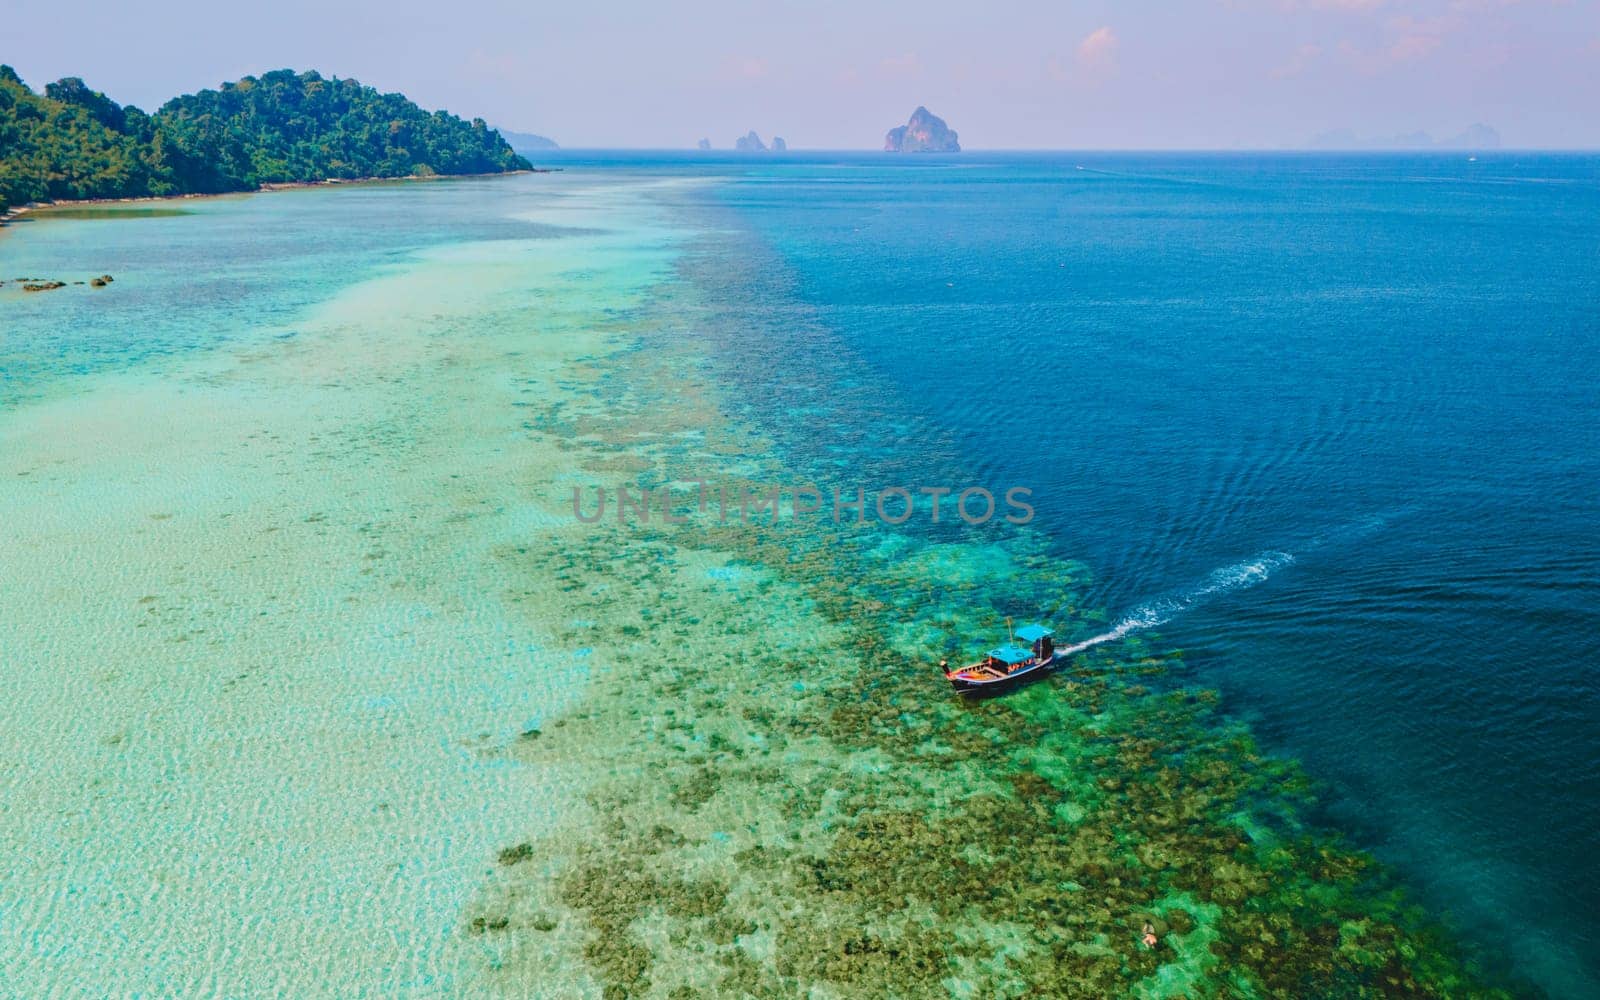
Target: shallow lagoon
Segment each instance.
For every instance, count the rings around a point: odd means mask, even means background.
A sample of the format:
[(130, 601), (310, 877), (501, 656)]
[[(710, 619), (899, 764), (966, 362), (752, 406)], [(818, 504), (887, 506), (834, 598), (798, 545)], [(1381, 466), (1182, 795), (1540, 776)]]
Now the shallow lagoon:
[[(583, 381), (583, 358), (612, 344), (613, 315), (659, 278), (666, 235), (648, 223), (548, 249), (554, 224), (492, 217), (481, 235), (448, 204), (431, 207), (458, 227), (449, 240), (423, 227), (396, 247), (373, 237), (393, 222), (392, 191), (355, 191), (343, 204), (304, 194), (198, 203), (193, 216), (144, 224), (46, 223), (7, 236), (6, 252), (38, 270), (89, 255), (122, 273), (112, 288), (6, 304), (21, 320), (5, 337), (18, 390), (0, 413), (0, 500), (5, 512), (0, 637), (10, 690), (5, 745), (4, 797), (9, 906), (1, 930), (4, 980), (28, 996), (207, 991), (254, 994), (449, 992), (471, 978), (477, 953), (457, 932), (461, 910), (500, 844), (563, 814), (577, 779), (558, 768), (509, 767), (480, 757), (479, 743), (516, 735), (577, 702), (589, 667), (552, 645), (552, 628), (489, 556), (499, 544), (539, 542), (562, 523), (532, 514), (525, 483), (562, 474), (560, 452), (528, 445), (523, 406), (563, 381)], [(632, 195), (452, 188), (429, 192), (449, 203), (494, 198), (497, 211), (626, 224)], [(242, 230), (264, 228), (282, 248), (316, 228), (321, 246), (297, 261), (205, 265), (210, 255), (230, 256)]]

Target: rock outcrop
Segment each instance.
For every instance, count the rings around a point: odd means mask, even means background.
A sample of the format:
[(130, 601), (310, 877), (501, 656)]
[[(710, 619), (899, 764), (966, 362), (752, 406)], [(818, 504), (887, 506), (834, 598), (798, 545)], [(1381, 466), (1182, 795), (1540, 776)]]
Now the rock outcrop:
[(891, 152), (960, 152), (958, 134), (947, 126), (944, 120), (928, 111), (925, 107), (919, 106), (912, 114), (907, 124), (890, 130), (885, 137), (884, 150)]
[[(68, 287), (67, 281), (34, 277), (19, 277), (13, 280), (25, 292), (46, 292)], [(86, 285), (97, 288), (102, 288), (115, 281), (110, 274), (103, 274), (87, 281), (81, 280), (74, 280), (69, 283), (79, 286)], [(6, 282), (0, 280), (0, 286), (4, 286)]]
[(712, 147), (708, 138), (702, 138), (698, 140), (697, 148), (702, 151), (709, 151)]
[(786, 152), (788, 148), (784, 138), (775, 136), (770, 147), (772, 152)]
[(767, 152), (767, 147), (755, 130), (751, 130), (743, 137), (738, 138), (735, 142), (735, 150), (743, 152)]

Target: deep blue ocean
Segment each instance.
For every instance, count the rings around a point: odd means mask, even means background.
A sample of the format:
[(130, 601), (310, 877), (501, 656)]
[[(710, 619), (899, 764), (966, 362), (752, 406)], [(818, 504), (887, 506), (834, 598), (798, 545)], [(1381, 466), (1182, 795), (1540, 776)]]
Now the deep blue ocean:
[[(1062, 555), (1086, 561), (1096, 580), (1095, 602), (1115, 615), (1164, 598), (1178, 608), (1153, 641), (1185, 650), (1189, 682), (1214, 685), (1274, 750), (1297, 757), (1325, 785), (1329, 819), (1398, 868), (1429, 904), (1557, 996), (1600, 996), (1600, 198), (1600, 156), (1508, 153), (1482, 155), (982, 154), (907, 159), (855, 154), (749, 158), (559, 153), (558, 166), (724, 176), (729, 181), (694, 196), (739, 231), (752, 259), (725, 262), (719, 293), (749, 332), (729, 353), (754, 398), (781, 398), (786, 384), (826, 395), (828, 379), (850, 379), (906, 414), (891, 426), (811, 428), (812, 445), (863, 437), (909, 462), (951, 449), (986, 482), (1031, 486), (1041, 528)], [(1282, 562), (1263, 585), (1190, 602), (1212, 573), (1264, 555)]]

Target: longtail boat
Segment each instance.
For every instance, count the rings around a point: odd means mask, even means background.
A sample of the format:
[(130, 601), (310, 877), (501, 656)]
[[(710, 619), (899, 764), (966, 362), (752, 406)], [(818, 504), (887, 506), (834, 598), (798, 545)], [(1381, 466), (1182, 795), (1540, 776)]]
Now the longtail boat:
[[(1044, 675), (1055, 664), (1056, 656), (1052, 630), (1037, 624), (1027, 624), (1016, 630), (1012, 641), (990, 651), (978, 662), (951, 670), (944, 660), (940, 664), (953, 688), (964, 695), (978, 696), (1003, 692)], [(1024, 647), (1017, 642), (1031, 644)]]

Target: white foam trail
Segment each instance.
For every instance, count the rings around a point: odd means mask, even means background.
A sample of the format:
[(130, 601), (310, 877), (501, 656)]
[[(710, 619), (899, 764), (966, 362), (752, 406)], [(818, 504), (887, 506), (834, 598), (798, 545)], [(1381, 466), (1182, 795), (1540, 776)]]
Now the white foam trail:
[(1070, 656), (1096, 645), (1117, 640), (1135, 632), (1161, 625), (1212, 596), (1249, 587), (1268, 579), (1270, 575), (1295, 561), (1292, 554), (1280, 551), (1268, 551), (1251, 558), (1214, 570), (1195, 586), (1181, 593), (1157, 598), (1137, 606), (1121, 618), (1109, 631), (1059, 650), (1060, 655)]
[(1340, 527), (1318, 534), (1300, 546), (1305, 553), (1327, 546), (1337, 546), (1359, 541), (1385, 528), (1393, 521), (1409, 516), (1421, 508), (1417, 503), (1385, 509), (1353, 521)]

